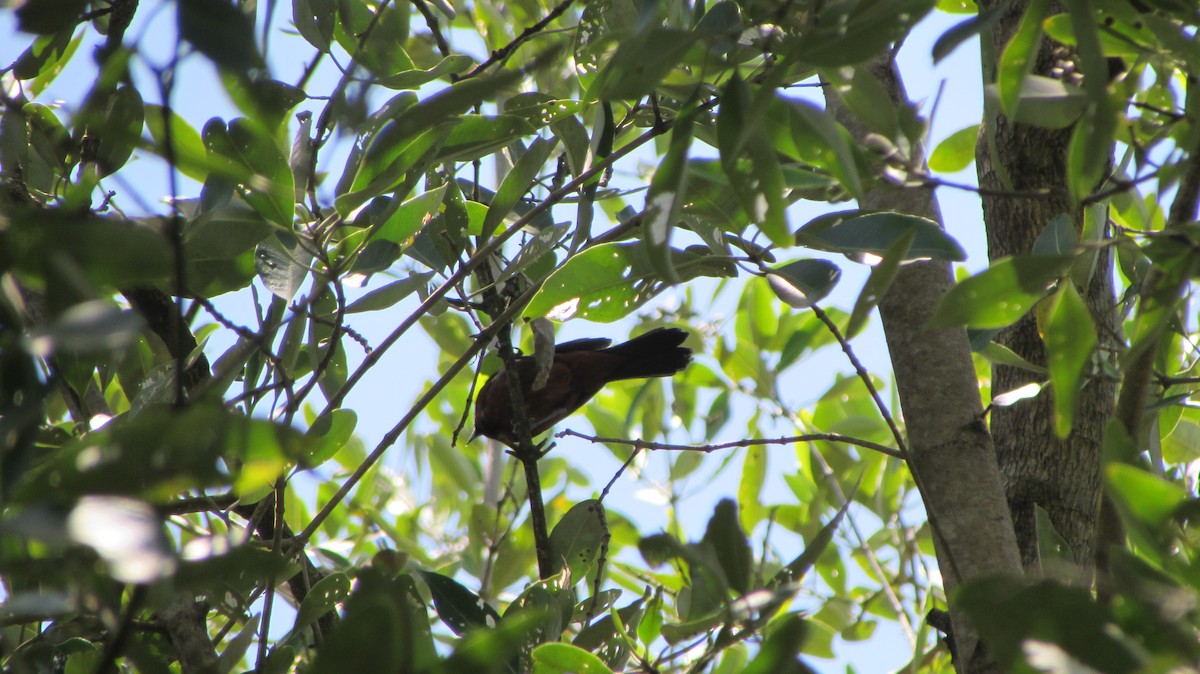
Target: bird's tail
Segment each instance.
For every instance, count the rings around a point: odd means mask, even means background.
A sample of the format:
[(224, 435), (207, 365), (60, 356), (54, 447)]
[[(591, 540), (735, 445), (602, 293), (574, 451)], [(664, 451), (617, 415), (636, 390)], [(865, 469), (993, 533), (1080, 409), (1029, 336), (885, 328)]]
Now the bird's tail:
[(623, 357), (624, 362), (614, 369), (609, 379), (611, 381), (638, 378), (671, 376), (684, 369), (691, 361), (693, 351), (689, 348), (680, 346), (688, 337), (688, 332), (678, 328), (657, 328), (621, 344), (604, 349), (604, 352)]

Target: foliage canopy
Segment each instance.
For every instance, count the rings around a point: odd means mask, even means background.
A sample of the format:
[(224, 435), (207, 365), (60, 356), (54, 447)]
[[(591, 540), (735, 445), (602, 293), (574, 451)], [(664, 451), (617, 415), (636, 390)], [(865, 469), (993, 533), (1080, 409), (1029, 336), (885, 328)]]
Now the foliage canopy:
[[(800, 672), (885, 625), (906, 638), (912, 671), (1163, 671), (1197, 664), (1195, 468), (1200, 438), (1190, 281), (1200, 273), (1200, 112), (1197, 10), (1186, 0), (972, 3), (926, 0), (649, 2), (622, 0), (480, 2), (328, 0), (277, 2), (27, 0), (11, 9), (25, 51), (4, 68), (0, 138), (0, 656), (10, 671), (270, 671)], [(930, 450), (902, 362), (890, 373), (866, 373), (851, 347), (888, 296), (928, 319), (911, 329), (883, 320), (894, 360), (904, 344), (962, 343), (971, 388), (998, 407), (1051, 400), (1042, 436), (1093, 438), (1103, 473), (1087, 496), (1115, 509), (1119, 534), (1082, 548), (1039, 508), (1035, 568), (1021, 569), (1010, 523), (936, 501), (939, 493), (1003, 489), (979, 476), (922, 468)], [(477, 379), (532, 351), (552, 321), (635, 322), (639, 331), (668, 324), (688, 328), (700, 359), (674, 380), (616, 384), (585, 410), (618, 467), (602, 480), (526, 439), (509, 454), (461, 434)], [(947, 270), (967, 257), (934, 208), (897, 208), (888, 198), (962, 188), (947, 177), (987, 155), (985, 197), (1063, 206), (1029, 227), (1028, 245), (927, 300), (900, 288), (923, 269)], [(926, 150), (929, 114), (890, 77), (895, 49), (932, 12), (961, 15), (932, 48), (938, 61), (981, 38), (986, 117)], [(413, 378), (415, 327), (437, 344), (437, 374), (414, 400), (392, 401), (390, 426), (368, 450), (348, 396), (379, 367)], [(665, 458), (666, 527), (650, 531), (609, 495), (614, 482), (639, 480), (650, 452)], [(1062, 170), (1054, 176), (997, 160), (1011, 126), (1062, 134)], [(825, 346), (846, 350), (849, 370), (803, 410), (783, 375)], [(180, 101), (199, 65), (212, 72), (237, 113), (197, 120)], [(994, 573), (976, 572), (950, 532), (1006, 529)], [(976, 433), (993, 457), (979, 396), (959, 396), (928, 423)], [(699, 486), (726, 492), (699, 533), (674, 506)], [(845, 310), (820, 308), (847, 268), (867, 263), (866, 282)], [(93, 59), (91, 89), (51, 104), (61, 72)], [(1097, 381), (1120, 387), (1111, 412), (1096, 424), (1080, 402)], [(1032, 319), (1040, 340), (1038, 359), (1011, 347), (1003, 332)], [(1031, 383), (1015, 391), (991, 390), (991, 367), (1019, 369)], [(156, 209), (140, 183), (154, 173), (177, 198)], [(736, 315), (725, 323), (712, 314), (711, 295), (736, 295)], [(1089, 288), (1098, 277), (1117, 284), (1116, 297), (1099, 309)], [(1066, 54), (1053, 73), (1036, 66), (1046, 44)], [(799, 225), (806, 203), (837, 204)], [(763, 495), (775, 477), (788, 489), (782, 499)], [(965, 646), (977, 630), (987, 653)], [(989, 213), (989, 233), (1008, 226)]]

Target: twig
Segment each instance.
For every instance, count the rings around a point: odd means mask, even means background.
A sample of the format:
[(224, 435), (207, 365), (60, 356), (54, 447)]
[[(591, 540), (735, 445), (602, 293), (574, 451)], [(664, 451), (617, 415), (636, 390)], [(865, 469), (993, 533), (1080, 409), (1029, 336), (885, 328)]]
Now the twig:
[(697, 445), (679, 445), (632, 439), (599, 437), (587, 435), (568, 429), (555, 434), (556, 438), (575, 437), (597, 443), (625, 445), (641, 450), (682, 451), (693, 451), (708, 453), (726, 449), (763, 445), (772, 445), (823, 441), (844, 443), (870, 449), (902, 460), (906, 459), (903, 451), (865, 440), (835, 433), (818, 433), (768, 439), (746, 439), (717, 444)]
[(424, 0), (411, 0), (425, 19), (437, 46), (439, 51), (443, 57), (449, 56), (451, 52), (450, 46), (445, 38), (442, 34), (438, 18), (433, 14)]
[(834, 321), (822, 310), (815, 303), (811, 308), (817, 318), (824, 323), (839, 344), (856, 371), (859, 377), (863, 382), (875, 403), (877, 408), (891, 431), (901, 454), (900, 459), (907, 455), (907, 447), (902, 435), (889, 410), (872, 381), (870, 375), (860, 361)]
[(564, 0), (555, 7), (541, 20), (532, 26), (528, 27), (519, 35), (506, 45), (492, 52), (489, 58), (464, 75), (461, 79), (469, 79), (477, 76), (491, 66), (505, 60), (524, 42), (543, 30), (549, 23), (563, 14), (574, 0)]

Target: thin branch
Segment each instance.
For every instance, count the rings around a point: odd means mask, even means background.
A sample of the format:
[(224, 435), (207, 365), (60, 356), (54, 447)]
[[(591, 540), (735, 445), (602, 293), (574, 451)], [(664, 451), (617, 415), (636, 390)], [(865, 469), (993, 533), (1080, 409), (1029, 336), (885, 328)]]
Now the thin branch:
[(545, 29), (548, 24), (563, 14), (574, 0), (564, 0), (537, 23), (528, 27), (519, 35), (506, 45), (492, 52), (489, 58), (464, 75), (461, 79), (469, 79), (477, 76), (493, 65), (504, 61), (523, 43)]
[(647, 441), (635, 439), (614, 438), (591, 436), (568, 429), (555, 434), (555, 438), (575, 437), (596, 443), (626, 445), (641, 450), (682, 451), (693, 451), (708, 453), (727, 449), (763, 445), (779, 445), (803, 442), (812, 442), (823, 441), (844, 443), (869, 449), (902, 460), (906, 459), (903, 451), (865, 440), (835, 433), (818, 433), (768, 439), (746, 439), (717, 444), (697, 445), (680, 445)]
[(891, 431), (901, 454), (901, 458), (907, 454), (907, 448), (902, 434), (872, 381), (870, 375), (860, 361), (834, 321), (822, 310), (815, 303), (811, 308), (817, 318), (822, 321), (838, 342), (860, 378), (863, 382), (875, 403), (877, 408)]
[(451, 49), (446, 39), (442, 34), (439, 21), (429, 8), (425, 0), (411, 0), (425, 19), (441, 55), (444, 57), (451, 55)]

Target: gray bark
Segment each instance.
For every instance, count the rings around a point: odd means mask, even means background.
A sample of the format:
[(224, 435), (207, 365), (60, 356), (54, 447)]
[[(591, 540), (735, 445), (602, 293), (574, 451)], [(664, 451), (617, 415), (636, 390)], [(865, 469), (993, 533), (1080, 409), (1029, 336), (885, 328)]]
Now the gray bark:
[[(1024, 566), (1029, 570), (1040, 568), (1035, 523), (1036, 507), (1044, 508), (1056, 530), (1070, 545), (1083, 580), (1088, 579), (1095, 554), (1095, 529), (1100, 500), (1100, 449), (1104, 427), (1113, 410), (1116, 382), (1089, 376), (1080, 394), (1073, 432), (1065, 439), (1059, 439), (1054, 431), (1053, 392), (1047, 389), (1038, 397), (993, 410), (989, 419)], [(977, 146), (977, 168), (991, 260), (1029, 252), (1040, 233), (1055, 215), (1070, 214), (1077, 225), (1082, 222), (1082, 214), (1073, 210), (1067, 192), (1067, 149), (1072, 129), (1043, 129), (1013, 122), (997, 111), (985, 122), (993, 127), (994, 156), (986, 132)], [(1088, 287), (1081, 289), (1096, 325), (1101, 345), (1111, 344), (1120, 331), (1114, 307), (1110, 254), (1103, 249)], [(1033, 364), (1044, 365), (1047, 357), (1033, 312), (999, 334), (996, 340)], [(1028, 3), (1021, 2), (1010, 5), (991, 33), (994, 52), (984, 40), (984, 63), (993, 62), (1012, 36)], [(994, 366), (992, 387), (996, 395), (1044, 378), (1034, 373), (1008, 366)], [(1032, 72), (1048, 75), (1056, 61), (1051, 40), (1043, 39)], [(1022, 192), (1047, 188), (1049, 195), (1041, 198), (1014, 198), (1000, 195), (1009, 189)], [(984, 0), (981, 11), (998, 2)]]
[[(983, 410), (965, 329), (932, 330), (927, 326), (940, 299), (954, 283), (948, 262), (928, 261), (904, 266), (879, 306), (908, 436), (908, 463), (921, 492), (933, 531), (938, 560), (948, 597), (965, 581), (990, 575), (1021, 573), (1020, 561), (991, 439), (983, 420)], [(932, 192), (926, 188), (900, 188), (880, 184), (868, 193), (860, 206), (869, 209), (886, 209), (928, 217), (940, 223), (942, 217)], [(965, 616), (951, 605), (958, 668), (966, 673), (998, 671)], [(908, 102), (903, 84), (891, 58), (884, 56), (869, 66), (898, 105)], [(860, 143), (868, 131), (827, 88), (828, 106)], [(913, 157), (914, 163), (923, 164), (923, 157)]]

